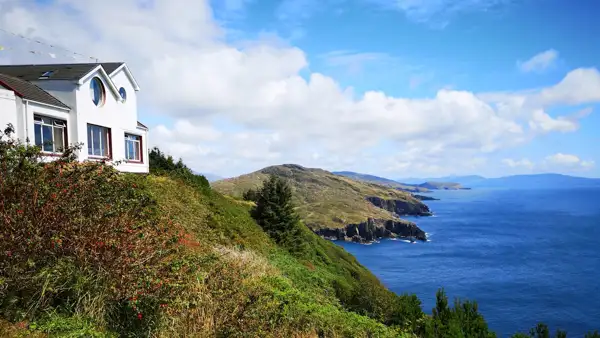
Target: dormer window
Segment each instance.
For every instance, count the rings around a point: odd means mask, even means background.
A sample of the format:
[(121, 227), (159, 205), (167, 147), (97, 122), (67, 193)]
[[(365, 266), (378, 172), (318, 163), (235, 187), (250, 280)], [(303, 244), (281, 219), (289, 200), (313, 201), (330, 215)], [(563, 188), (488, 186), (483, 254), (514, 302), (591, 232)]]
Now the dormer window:
[(39, 78), (40, 79), (46, 79), (53, 75), (54, 73), (54, 71), (47, 71), (43, 73)]
[(105, 99), (106, 94), (104, 85), (99, 77), (95, 77), (91, 80), (90, 85), (90, 92), (93, 103), (97, 106), (100, 107), (104, 105)]

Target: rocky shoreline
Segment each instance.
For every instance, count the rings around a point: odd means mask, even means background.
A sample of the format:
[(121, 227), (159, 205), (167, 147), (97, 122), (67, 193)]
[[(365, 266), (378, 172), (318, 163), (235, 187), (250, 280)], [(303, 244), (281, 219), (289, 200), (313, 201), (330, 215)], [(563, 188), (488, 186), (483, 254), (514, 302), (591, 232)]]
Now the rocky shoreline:
[[(318, 235), (331, 240), (335, 240), (350, 241), (360, 243), (370, 243), (383, 238), (413, 238), (416, 240), (427, 241), (427, 237), (425, 232), (412, 222), (400, 219), (381, 219), (369, 218), (365, 221), (357, 224), (348, 224), (343, 227), (335, 228), (321, 228), (313, 231)], [(432, 213), (428, 206), (422, 203), (416, 204), (401, 200), (387, 200), (379, 197), (371, 196), (366, 198), (369, 202), (378, 207), (390, 211), (396, 218), (402, 215), (423, 216), (431, 216)]]
[(335, 240), (350, 241), (360, 243), (370, 243), (383, 238), (407, 238), (414, 237), (416, 240), (427, 241), (426, 232), (417, 227), (415, 223), (403, 220), (389, 220), (369, 218), (367, 221), (356, 224), (349, 224), (342, 228), (324, 228), (316, 230), (315, 233), (327, 239)]
[(421, 201), (432, 200), (438, 200), (440, 199), (436, 198), (429, 196), (422, 195), (416, 194), (412, 194), (413, 197)]
[(408, 201), (398, 200), (389, 200), (373, 196), (365, 198), (374, 205), (385, 210), (389, 211), (398, 216), (404, 215), (423, 216), (431, 216), (432, 214), (428, 206), (422, 203), (409, 203)]

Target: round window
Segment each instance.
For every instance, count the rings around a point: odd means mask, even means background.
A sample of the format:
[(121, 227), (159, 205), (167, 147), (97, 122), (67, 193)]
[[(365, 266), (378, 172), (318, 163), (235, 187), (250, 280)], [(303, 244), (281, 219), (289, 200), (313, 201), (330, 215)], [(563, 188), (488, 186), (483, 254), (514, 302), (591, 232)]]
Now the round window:
[(97, 106), (101, 106), (104, 104), (105, 100), (105, 90), (104, 86), (102, 82), (99, 77), (95, 77), (91, 80), (90, 85), (90, 92), (93, 103)]
[(121, 87), (119, 90), (119, 93), (124, 102), (126, 101), (127, 95), (125, 88)]

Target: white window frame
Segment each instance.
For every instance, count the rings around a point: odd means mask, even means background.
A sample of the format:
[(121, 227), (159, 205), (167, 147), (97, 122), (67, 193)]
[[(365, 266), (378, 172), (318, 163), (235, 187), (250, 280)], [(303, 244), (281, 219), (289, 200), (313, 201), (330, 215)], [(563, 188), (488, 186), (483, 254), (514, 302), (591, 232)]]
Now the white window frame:
[[(112, 140), (111, 128), (106, 127), (98, 125), (88, 123), (87, 126), (88, 146), (87, 144), (88, 152), (88, 158), (111, 158), (112, 156), (111, 140)], [(107, 156), (101, 155), (95, 155), (93, 147), (94, 143), (94, 135), (91, 131), (91, 127), (95, 127), (100, 128), (106, 131), (106, 140), (107, 144), (102, 144), (102, 138), (100, 138), (100, 153), (102, 153), (105, 148), (107, 151)], [(90, 148), (92, 149), (90, 154)]]
[[(141, 163), (143, 161), (142, 148), (143, 137), (140, 135), (129, 133), (125, 133), (124, 137), (125, 145), (125, 159), (129, 162), (137, 162)], [(129, 158), (128, 149), (128, 142), (132, 142), (136, 144), (137, 148), (137, 152), (138, 158)], [(139, 138), (137, 140), (130, 137), (135, 137)]]
[[(62, 154), (67, 147), (68, 137), (67, 121), (62, 119), (43, 115), (39, 114), (34, 114), (34, 141), (35, 145), (41, 148), (42, 153), (53, 154)], [(49, 126), (52, 131), (52, 151), (44, 150), (44, 126)], [(58, 148), (54, 141), (55, 137), (55, 129), (60, 129), (63, 136), (63, 140), (62, 149)], [(35, 136), (35, 125), (40, 125), (40, 130), (41, 144), (38, 144)], [(42, 120), (49, 119), (52, 123), (46, 123)]]

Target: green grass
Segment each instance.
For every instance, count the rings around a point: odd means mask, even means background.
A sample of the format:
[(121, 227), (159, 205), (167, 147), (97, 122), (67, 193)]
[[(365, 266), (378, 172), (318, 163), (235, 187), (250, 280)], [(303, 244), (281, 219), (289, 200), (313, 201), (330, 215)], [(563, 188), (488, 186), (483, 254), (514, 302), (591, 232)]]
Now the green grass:
[[(338, 246), (315, 235), (305, 227), (302, 240), (307, 241), (309, 249), (302, 257), (295, 257), (284, 249), (276, 246), (249, 215), (250, 203), (229, 198), (215, 192), (206, 194), (170, 178), (151, 176), (147, 178), (146, 187), (158, 203), (163, 213), (170, 215), (186, 229), (195, 234), (207, 253), (209, 249), (237, 257), (234, 261), (239, 261), (241, 256), (245, 256), (245, 267), (254, 264), (252, 271), (264, 271), (258, 275), (250, 278), (248, 293), (258, 292), (254, 287), (258, 288), (263, 296), (278, 304), (287, 304), (283, 308), (272, 314), (281, 327), (294, 326), (302, 322), (308, 333), (324, 331), (329, 336), (362, 336), (370, 332), (380, 336), (398, 336), (402, 330), (385, 326), (381, 321), (391, 316), (391, 304), (377, 304), (398, 298), (388, 290), (351, 255)], [(269, 309), (261, 308), (261, 316), (269, 317)], [(236, 268), (231, 263), (227, 263), (233, 272)], [(238, 283), (243, 284), (245, 279), (241, 278)], [(238, 270), (237, 276), (245, 275)], [(212, 270), (215, 266), (204, 269)], [(366, 300), (360, 301), (359, 296)]]
[(325, 228), (337, 228), (350, 224), (364, 222), (369, 218), (390, 219), (394, 218), (390, 212), (376, 207), (364, 199), (370, 196), (407, 201), (414, 204), (422, 203), (406, 192), (372, 183), (354, 180), (346, 177), (335, 175), (322, 169), (311, 169), (293, 165), (283, 165), (270, 167), (245, 175), (212, 183), (213, 189), (239, 199), (246, 190), (259, 188), (270, 173), (286, 178), (293, 188), (293, 200), (298, 213), (307, 226), (312, 229)]

